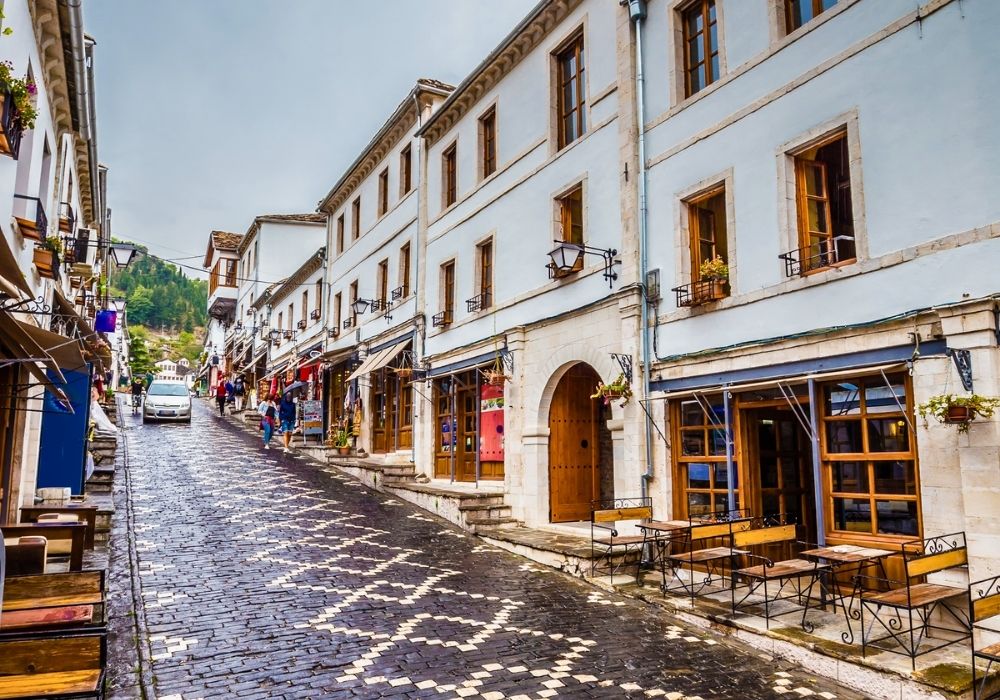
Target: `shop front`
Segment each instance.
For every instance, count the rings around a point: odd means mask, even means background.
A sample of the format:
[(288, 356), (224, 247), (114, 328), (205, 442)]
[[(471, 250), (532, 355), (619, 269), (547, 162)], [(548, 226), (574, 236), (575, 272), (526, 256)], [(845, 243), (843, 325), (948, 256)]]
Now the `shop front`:
[[(384, 454), (413, 449), (413, 406), (412, 363), (406, 364), (405, 357), (411, 345), (411, 338), (407, 339), (372, 348), (363, 362), (348, 377), (348, 383), (358, 379), (358, 391), (369, 388), (368, 431), (372, 454)], [(406, 366), (409, 371), (400, 371)]]
[(486, 383), (480, 368), (470, 368), (434, 378), (432, 387), (435, 410), (435, 444), (434, 477), (462, 482), (504, 481), (504, 397), (503, 386)]

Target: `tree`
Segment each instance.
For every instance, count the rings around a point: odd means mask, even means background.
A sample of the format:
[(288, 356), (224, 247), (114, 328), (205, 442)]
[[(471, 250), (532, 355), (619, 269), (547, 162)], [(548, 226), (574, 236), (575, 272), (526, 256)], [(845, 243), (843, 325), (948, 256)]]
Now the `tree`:
[(150, 355), (148, 344), (149, 336), (145, 328), (138, 326), (129, 326), (129, 332), (131, 339), (131, 345), (130, 350), (131, 354), (129, 366), (133, 377), (142, 376), (154, 369), (153, 361)]

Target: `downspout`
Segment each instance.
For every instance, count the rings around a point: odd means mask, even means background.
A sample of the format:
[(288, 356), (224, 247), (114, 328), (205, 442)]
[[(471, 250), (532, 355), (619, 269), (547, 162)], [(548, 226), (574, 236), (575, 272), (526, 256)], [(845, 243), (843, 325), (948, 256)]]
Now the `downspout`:
[[(648, 306), (645, 283), (648, 269), (647, 248), (647, 173), (645, 151), (644, 66), (642, 47), (642, 31), (647, 12), (645, 0), (623, 0), (622, 4), (627, 4), (630, 18), (635, 27), (635, 53), (636, 75), (635, 81), (636, 103), (638, 174), (637, 181), (640, 273), (640, 289), (642, 293), (640, 313), (641, 334), (642, 402), (648, 402), (650, 391), (650, 365), (648, 315)], [(644, 410), (645, 446), (645, 458), (646, 468), (641, 479), (641, 497), (649, 496), (649, 483), (653, 477), (653, 452), (652, 448), (653, 432), (652, 418), (648, 410)]]
[[(424, 139), (420, 136), (416, 141), (417, 148), (416, 159), (417, 169), (416, 190), (414, 194), (417, 198), (417, 235), (416, 246), (411, 246), (411, 253), (413, 257), (413, 264), (411, 269), (414, 304), (414, 321), (415, 327), (413, 347), (413, 363), (414, 370), (423, 360), (425, 349), (425, 324), (421, 313), (420, 300), (421, 260), (421, 246), (424, 228), (425, 217), (423, 209), (422, 192), (424, 179), (423, 158), (423, 150)], [(411, 455), (410, 460), (415, 466), (417, 462), (417, 439), (416, 428), (419, 424), (416, 407), (417, 403), (414, 399), (411, 403), (412, 409)], [(422, 126), (422, 115), (418, 89), (414, 89), (412, 95), (416, 113), (417, 134)], [(412, 156), (410, 166), (412, 176), (414, 165)]]

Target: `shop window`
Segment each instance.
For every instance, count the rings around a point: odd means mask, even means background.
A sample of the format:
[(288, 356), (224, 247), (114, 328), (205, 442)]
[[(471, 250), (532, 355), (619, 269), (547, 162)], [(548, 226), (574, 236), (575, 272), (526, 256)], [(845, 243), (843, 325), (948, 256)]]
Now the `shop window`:
[(856, 254), (847, 130), (841, 130), (829, 138), (795, 155), (796, 189), (799, 249), (798, 254), (799, 272), (805, 273), (855, 261)]
[(457, 143), (454, 143), (445, 150), (442, 156), (442, 178), (443, 204), (446, 209), (457, 201)]
[[(720, 511), (728, 511), (728, 474), (726, 458), (726, 439), (724, 410), (721, 396), (708, 397), (702, 402), (691, 400), (673, 403), (672, 425), (674, 425), (675, 465), (674, 485), (678, 495), (679, 511), (682, 517), (697, 517)], [(734, 460), (735, 508), (739, 508), (742, 501), (738, 468)]]
[(830, 383), (823, 387), (822, 436), (823, 457), (829, 491), (828, 501), (833, 530), (868, 535), (920, 536), (916, 449), (911, 431), (912, 411), (906, 377), (890, 375), (888, 386), (882, 376)]
[(683, 33), (683, 50), (685, 73), (685, 96), (690, 97), (720, 78), (720, 68), (718, 18), (716, 0), (697, 0), (680, 10)]
[(491, 175), (496, 171), (497, 163), (496, 122), (496, 109), (492, 107), (479, 120), (481, 176), (483, 180)]
[(387, 213), (389, 206), (388, 202), (389, 172), (388, 168), (384, 168), (379, 175), (378, 182), (378, 216), (382, 216)]
[(583, 136), (587, 129), (586, 116), (586, 89), (584, 40), (582, 32), (555, 56), (557, 80), (557, 112), (558, 148), (561, 149)]
[(786, 33), (791, 33), (823, 12), (830, 9), (837, 4), (838, 0), (783, 0), (785, 17)]
[(412, 155), (411, 146), (408, 145), (402, 149), (400, 156), (400, 196), (407, 194), (412, 188)]

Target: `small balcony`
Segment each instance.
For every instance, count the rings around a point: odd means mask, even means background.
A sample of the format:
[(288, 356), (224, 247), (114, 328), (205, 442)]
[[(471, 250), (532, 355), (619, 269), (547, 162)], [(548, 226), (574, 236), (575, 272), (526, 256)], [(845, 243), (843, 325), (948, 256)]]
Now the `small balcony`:
[(355, 326), (355, 319), (352, 317), (348, 317), (343, 321), (342, 325), (345, 330), (351, 328)]
[(785, 265), (785, 273), (787, 277), (796, 277), (856, 260), (856, 246), (854, 236), (840, 235), (816, 241), (808, 246), (778, 255)]
[(33, 262), (39, 274), (43, 277), (55, 280), (59, 278), (60, 263), (58, 252), (45, 247), (37, 246), (33, 253)]
[(724, 298), (728, 295), (726, 287), (728, 280), (706, 279), (693, 282), (688, 284), (673, 288), (677, 307), (691, 307), (711, 303)]
[(294, 331), (291, 329), (285, 329), (282, 334), (284, 339), (289, 340), (293, 338), (294, 336)]
[(388, 302), (384, 299), (372, 299), (370, 303), (370, 310), (373, 312), (384, 311), (388, 309)]
[(482, 311), (490, 307), (491, 303), (491, 294), (487, 290), (477, 295), (467, 300), (466, 299), (467, 311), (470, 313)]
[(450, 310), (446, 310), (435, 314), (432, 318), (432, 326), (443, 328), (448, 326), (452, 323), (453, 317), (453, 312)]
[(300, 330), (305, 330), (307, 326), (307, 321), (304, 319), (301, 320), (296, 323), (296, 328)]
[(399, 300), (403, 298), (405, 290), (403, 286), (399, 286), (391, 291), (391, 300), (394, 302)]
[(235, 287), (216, 285), (214, 289), (210, 292), (208, 302), (208, 314), (214, 318), (221, 320), (226, 320), (232, 318), (236, 310), (238, 289)]
[(76, 216), (72, 206), (67, 201), (59, 204), (59, 230), (64, 233), (69, 234), (73, 234), (76, 224)]
[(14, 194), (13, 215), (18, 229), (22, 237), (40, 242), (47, 236), (48, 226), (48, 220), (41, 200), (37, 197), (31, 197), (26, 195)]
[(10, 156), (16, 160), (19, 154), (19, 150), (24, 130), (20, 112), (15, 103), (12, 93), (8, 90), (2, 94), (2, 113), (0, 113), (0, 153)]
[(321, 309), (317, 308), (310, 312), (309, 317), (312, 320), (319, 320), (321, 317)]

